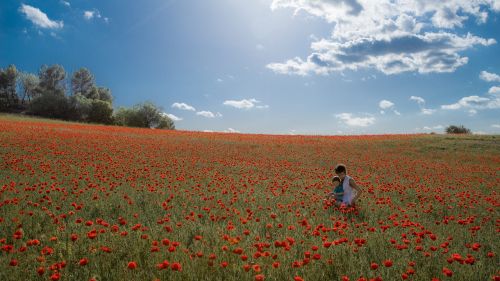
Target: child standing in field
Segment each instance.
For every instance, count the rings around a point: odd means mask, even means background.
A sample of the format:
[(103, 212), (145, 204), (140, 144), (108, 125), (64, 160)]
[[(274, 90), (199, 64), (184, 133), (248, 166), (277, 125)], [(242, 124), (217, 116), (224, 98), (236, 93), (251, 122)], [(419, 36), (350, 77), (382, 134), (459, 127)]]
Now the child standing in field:
[(332, 191), (326, 195), (326, 200), (331, 199), (329, 198), (334, 197), (336, 206), (340, 206), (342, 204), (343, 200), (343, 196), (344, 192), (343, 187), (342, 187), (340, 178), (338, 176), (334, 176), (332, 179), (333, 187), (334, 187)]
[(343, 194), (342, 203), (348, 206), (354, 206), (356, 202), (360, 196), (362, 192), (362, 190), (351, 177), (346, 174), (346, 166), (342, 164), (338, 164), (335, 168), (335, 173), (340, 179), (340, 184), (343, 189)]

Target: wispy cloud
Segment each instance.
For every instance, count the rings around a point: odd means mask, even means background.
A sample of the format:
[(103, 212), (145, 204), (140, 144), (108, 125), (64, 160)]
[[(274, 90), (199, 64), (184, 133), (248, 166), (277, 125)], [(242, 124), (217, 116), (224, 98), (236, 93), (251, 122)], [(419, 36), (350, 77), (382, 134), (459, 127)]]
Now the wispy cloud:
[(311, 45), (312, 53), (305, 59), (297, 57), (281, 62), (269, 63), (267, 67), (277, 73), (301, 75), (318, 74), (327, 74), (333, 72), (342, 72), (346, 70), (375, 69), (388, 75), (409, 72), (427, 73), (452, 72), (468, 62), (468, 58), (459, 54), (476, 46), (487, 46), (497, 43), (493, 38), (484, 38), (468, 33), (464, 35), (453, 32), (457, 28), (462, 27), (465, 21), (471, 17), (475, 18), (479, 24), (486, 21), (489, 9), (497, 11), (498, 5), (491, 1), (465, 1), (461, 0), (439, 1), (402, 1), (382, 0), (378, 1), (360, 0), (333, 1), (329, 0), (306, 1), (302, 0), (272, 0), (271, 10), (286, 8), (292, 8), (295, 13), (304, 12), (324, 19), (333, 25), (330, 38), (314, 39)]
[(182, 110), (192, 111), (196, 111), (196, 109), (192, 106), (185, 103), (180, 103), (177, 102), (173, 103), (171, 107), (174, 108), (176, 108)]
[(26, 18), (32, 22), (32, 23), (41, 28), (52, 29), (58, 29), (63, 28), (64, 24), (63, 21), (56, 21), (52, 20), (43, 12), (39, 9), (35, 7), (29, 5), (23, 4), (21, 4), (20, 11), (22, 13), (26, 16)]
[(335, 115), (335, 117), (348, 126), (361, 127), (366, 127), (374, 124), (375, 122), (375, 118), (373, 117), (356, 117), (351, 113), (343, 113)]
[(411, 95), (410, 100), (417, 102), (418, 105), (420, 109), (422, 114), (427, 115), (431, 115), (435, 113), (437, 111), (434, 109), (425, 108), (425, 99), (421, 97), (417, 96), (412, 96)]
[(223, 102), (223, 105), (229, 106), (240, 109), (250, 109), (254, 108), (261, 109), (269, 108), (269, 106), (267, 105), (256, 105), (261, 102), (253, 98), (250, 99), (234, 100), (227, 100)]

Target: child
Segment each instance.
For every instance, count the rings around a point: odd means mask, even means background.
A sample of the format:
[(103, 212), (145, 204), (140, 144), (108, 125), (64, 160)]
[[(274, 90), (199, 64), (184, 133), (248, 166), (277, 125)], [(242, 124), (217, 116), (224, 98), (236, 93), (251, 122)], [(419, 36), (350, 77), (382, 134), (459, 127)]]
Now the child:
[(332, 182), (334, 187), (333, 191), (327, 194), (326, 199), (328, 199), (333, 196), (334, 196), (335, 200), (335, 205), (339, 206), (341, 205), (343, 201), (343, 197), (344, 193), (343, 186), (341, 185), (341, 181), (339, 177), (338, 176), (334, 176), (332, 179)]
[(345, 205), (350, 206), (354, 206), (356, 202), (360, 196), (362, 192), (362, 190), (351, 177), (346, 174), (346, 167), (342, 164), (338, 164), (335, 169), (335, 172), (340, 179), (344, 191), (342, 201)]

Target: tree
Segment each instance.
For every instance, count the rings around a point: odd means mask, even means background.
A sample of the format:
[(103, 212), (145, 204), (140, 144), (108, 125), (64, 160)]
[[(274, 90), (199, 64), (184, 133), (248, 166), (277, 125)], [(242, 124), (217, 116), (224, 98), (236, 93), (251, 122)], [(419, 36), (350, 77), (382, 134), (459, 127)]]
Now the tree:
[(111, 90), (108, 88), (103, 87), (99, 87), (97, 88), (98, 94), (98, 99), (102, 101), (108, 102), (112, 105), (113, 97), (111, 93)]
[(19, 100), (16, 92), (16, 88), (18, 75), (18, 71), (14, 65), (9, 65), (6, 70), (0, 68), (0, 111), (6, 111), (11, 110), (17, 107), (19, 103)]
[(446, 128), (446, 133), (449, 134), (471, 134), (471, 130), (467, 128), (466, 128), (462, 125), (459, 126), (451, 125)]
[(79, 70), (73, 73), (71, 80), (71, 87), (73, 95), (78, 94), (80, 94), (88, 98), (89, 98), (89, 94), (91, 90), (96, 87), (95, 86), (94, 77), (88, 69), (84, 68), (80, 68)]
[(35, 97), (36, 93), (36, 89), (39, 83), (39, 77), (34, 74), (30, 73), (22, 72), (19, 77), (20, 77), (20, 85), (22, 89), (22, 98), (21, 103), (24, 104), (26, 99), (27, 97), (28, 103), (32, 100), (31, 99)]
[(175, 129), (174, 123), (169, 117), (162, 113), (160, 108), (150, 102), (145, 102), (147, 103), (138, 104), (131, 108), (125, 108), (121, 107), (116, 111), (114, 116), (115, 124), (124, 126), (139, 127), (148, 128), (171, 129)]
[(44, 94), (48, 92), (57, 95), (65, 95), (65, 88), (64, 81), (66, 77), (66, 73), (63, 67), (59, 65), (53, 65), (49, 67), (43, 64), (39, 72), (39, 82), (38, 86), (36, 90), (39, 94)]
[(164, 129), (175, 130), (175, 126), (173, 120), (169, 118), (169, 117), (164, 114), (162, 114), (160, 118), (160, 121), (157, 127), (157, 129)]
[(112, 124), (113, 120), (113, 110), (112, 105), (108, 102), (100, 100), (92, 100), (90, 110), (87, 121), (95, 123)]
[(29, 111), (32, 114), (51, 118), (68, 119), (73, 119), (71, 118), (74, 114), (71, 108), (68, 98), (64, 95), (58, 94), (56, 90), (56, 92), (48, 91), (50, 92), (45, 92), (39, 96), (33, 99), (30, 104)]
[(79, 121), (87, 121), (91, 110), (92, 100), (85, 97), (79, 93), (76, 94), (69, 97), (69, 106), (71, 109), (71, 115), (68, 117), (72, 120)]

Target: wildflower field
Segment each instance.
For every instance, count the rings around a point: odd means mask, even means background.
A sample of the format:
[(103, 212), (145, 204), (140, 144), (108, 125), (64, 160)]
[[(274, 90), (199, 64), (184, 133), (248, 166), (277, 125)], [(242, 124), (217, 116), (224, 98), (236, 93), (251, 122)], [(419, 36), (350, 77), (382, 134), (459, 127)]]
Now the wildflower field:
[[(169, 131), (68, 123), (3, 115), (0, 120), (0, 280), (500, 280), (500, 219), (499, 215), (500, 167), (500, 136), (389, 135), (369, 136), (287, 136)], [(337, 209), (322, 200), (329, 190), (336, 163), (346, 163), (348, 171), (364, 191), (356, 209)]]

